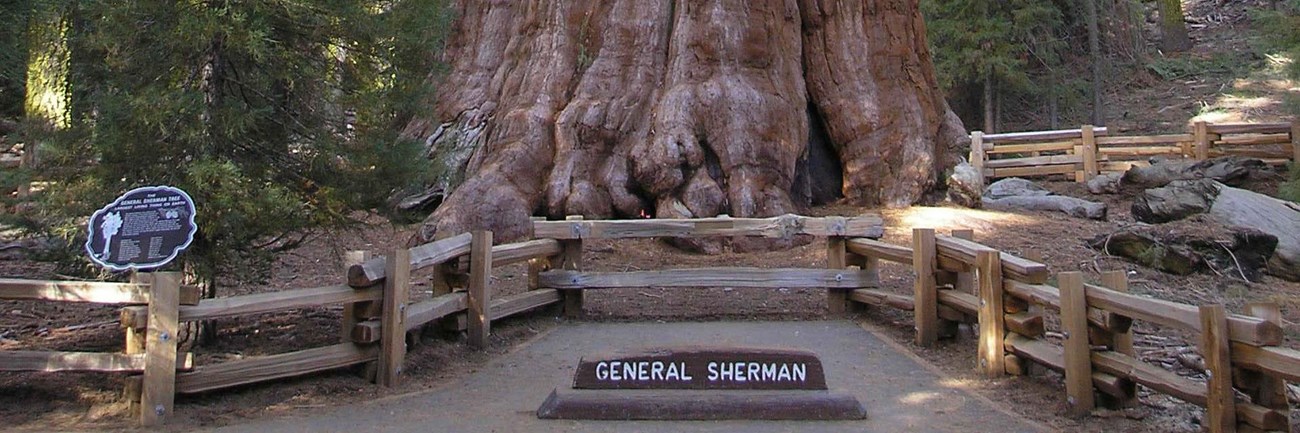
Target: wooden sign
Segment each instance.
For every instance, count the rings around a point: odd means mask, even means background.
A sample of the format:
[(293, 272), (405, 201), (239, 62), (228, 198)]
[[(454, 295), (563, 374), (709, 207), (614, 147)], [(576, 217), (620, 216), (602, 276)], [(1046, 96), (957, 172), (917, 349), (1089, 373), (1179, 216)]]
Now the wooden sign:
[(814, 353), (800, 350), (759, 348), (711, 347), (681, 347), (677, 348), (660, 348), (583, 357), (576, 371), (573, 389), (657, 389), (782, 390), (827, 390), (823, 365)]

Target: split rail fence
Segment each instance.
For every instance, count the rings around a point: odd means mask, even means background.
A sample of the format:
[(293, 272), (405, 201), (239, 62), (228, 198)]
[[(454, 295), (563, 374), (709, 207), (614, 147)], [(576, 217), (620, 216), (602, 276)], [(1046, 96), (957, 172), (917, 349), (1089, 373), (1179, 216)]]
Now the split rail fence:
[(986, 179), (1059, 175), (1072, 176), (1078, 182), (1083, 182), (1101, 173), (1127, 171), (1130, 167), (1150, 165), (1147, 160), (1153, 157), (1184, 158), (1199, 160), (1234, 155), (1259, 158), (1272, 165), (1284, 164), (1288, 161), (1300, 161), (1300, 119), (1290, 123), (1230, 124), (1193, 123), (1187, 133), (1143, 136), (1110, 136), (1107, 128), (1085, 125), (1078, 129), (991, 134), (975, 131), (970, 134), (971, 144), (969, 161)]
[[(954, 231), (951, 236), (936, 235), (934, 229), (914, 229), (911, 248), (865, 239), (849, 240), (848, 253), (871, 269), (881, 260), (911, 265), (917, 276), (911, 296), (870, 289), (853, 290), (849, 299), (865, 304), (913, 311), (918, 345), (933, 345), (941, 335), (955, 333), (958, 322), (978, 326), (978, 367), (989, 376), (1026, 375), (1032, 364), (1063, 372), (1068, 403), (1073, 414), (1084, 415), (1100, 403), (1110, 406), (1136, 405), (1136, 384), (1207, 409), (1203, 423), (1211, 431), (1290, 431), (1286, 381), (1300, 381), (1300, 351), (1279, 347), (1283, 340), (1282, 318), (1276, 304), (1250, 304), (1250, 315), (1228, 314), (1222, 305), (1194, 306), (1129, 294), (1126, 274), (1122, 271), (1103, 273), (1098, 284), (1087, 283), (1080, 272), (1056, 273), (1054, 285), (1048, 283), (1052, 276), (1045, 265), (972, 242), (972, 231)], [(1135, 319), (1193, 334), (1204, 360), (1208, 381), (1202, 384), (1140, 360), (1134, 350), (1132, 324)], [(1058, 313), (1064, 339), (1060, 346), (1045, 338), (1044, 313)], [(1237, 390), (1250, 398), (1238, 401)]]
[[(197, 290), (181, 286), (179, 273), (138, 273), (133, 284), (60, 282), (0, 279), (0, 299), (92, 302), (122, 305), (121, 322), (126, 331), (126, 350), (119, 354), (0, 351), (0, 371), (103, 371), (144, 374), (128, 381), (127, 395), (139, 403), (141, 425), (155, 426), (171, 413), (175, 394), (191, 394), (354, 366), (376, 383), (389, 387), (399, 382), (406, 353), (407, 333), (436, 322), (442, 326), (466, 331), (471, 346), (486, 347), (492, 321), (550, 305), (562, 304), (565, 315), (581, 315), (583, 290), (625, 287), (687, 287), (830, 288), (831, 311), (845, 311), (851, 290), (876, 287), (875, 273), (865, 269), (846, 269), (847, 245), (850, 239), (878, 238), (884, 233), (880, 217), (816, 218), (788, 215), (770, 218), (659, 219), (615, 221), (588, 221), (576, 216), (564, 221), (534, 221), (534, 240), (494, 246), (491, 231), (462, 234), (412, 248), (398, 248), (379, 258), (358, 250), (347, 254), (346, 284), (199, 300)], [(700, 268), (617, 273), (584, 271), (582, 256), (583, 241), (592, 239), (733, 236), (780, 238), (815, 236), (828, 238), (831, 269)], [(189, 354), (177, 354), (177, 329), (183, 323), (342, 304), (340, 343), (334, 345), (197, 366)], [(490, 279), (493, 268), (525, 262), (529, 263), (528, 292), (496, 298)], [(433, 287), (433, 298), (416, 302), (411, 301), (412, 274), (418, 271), (428, 274)]]
[[(549, 305), (562, 305), (566, 315), (581, 314), (583, 291), (612, 288), (686, 287), (827, 288), (828, 310), (837, 314), (864, 304), (913, 311), (917, 343), (929, 346), (964, 322), (978, 326), (978, 367), (990, 376), (1025, 374), (1036, 364), (1064, 373), (1067, 399), (1073, 412), (1083, 414), (1098, 405), (1134, 405), (1137, 384), (1206, 408), (1210, 431), (1289, 429), (1286, 381), (1300, 382), (1300, 351), (1284, 348), (1280, 312), (1275, 304), (1250, 305), (1250, 315), (1228, 314), (1221, 305), (1193, 306), (1129, 294), (1123, 272), (1104, 273), (1099, 284), (1088, 284), (1080, 272), (1059, 272), (1052, 286), (1047, 266), (972, 242), (972, 231), (954, 231), (951, 236), (937, 235), (933, 229), (914, 229), (911, 248), (876, 241), (883, 232), (879, 217), (811, 218), (788, 215), (768, 219), (720, 218), (677, 220), (589, 221), (574, 216), (565, 221), (534, 221), (535, 240), (493, 247), (491, 231), (463, 234), (376, 258), (362, 252), (349, 252), (346, 285), (198, 300), (196, 290), (181, 286), (179, 273), (140, 273), (131, 284), (0, 280), (0, 298), (127, 305), (121, 312), (127, 340), (124, 354), (0, 351), (0, 370), (72, 371), (79, 370), (139, 373), (140, 422), (152, 426), (171, 413), (174, 393), (195, 393), (358, 365), (379, 384), (390, 386), (400, 381), (408, 332), (434, 322), (467, 331), (471, 346), (485, 347), (493, 320)], [(702, 236), (826, 237), (826, 269), (703, 268), (624, 272), (594, 272), (584, 269), (582, 254), (584, 240)], [(340, 344), (207, 365), (194, 365), (189, 354), (177, 354), (178, 323), (338, 304), (344, 304)], [(1204, 356), (1208, 383), (1199, 383), (1137, 359), (1131, 331), (1134, 319), (1194, 334)], [(528, 292), (496, 299), (490, 279), (493, 267), (529, 262)], [(880, 260), (911, 265), (917, 274), (911, 296), (878, 289)], [(428, 270), (435, 291), (432, 299), (411, 302), (412, 272)], [(1044, 313), (1058, 313), (1065, 341), (1060, 346), (1045, 338)], [(1237, 390), (1250, 397), (1238, 402)]]

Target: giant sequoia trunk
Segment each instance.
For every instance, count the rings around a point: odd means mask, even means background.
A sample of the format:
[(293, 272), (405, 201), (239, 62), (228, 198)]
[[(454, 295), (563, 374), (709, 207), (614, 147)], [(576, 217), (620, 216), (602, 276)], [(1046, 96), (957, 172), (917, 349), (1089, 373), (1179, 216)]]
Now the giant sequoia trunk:
[[(939, 93), (926, 42), (924, 25), (915, 0), (457, 0), (457, 20), (446, 55), (451, 70), (439, 79), (440, 96), (428, 116), (412, 122), (405, 133), (430, 142), (436, 162), (447, 166), (441, 186), (452, 192), (426, 221), (421, 240), (477, 228), (494, 229), (498, 241), (527, 237), (529, 216), (643, 217), (680, 218), (716, 216), (763, 217), (798, 211), (811, 187), (795, 188), (796, 177), (815, 183), (834, 182), (847, 200), (856, 204), (906, 206), (919, 199), (935, 181), (966, 133)], [(831, 151), (809, 146), (825, 140)]]

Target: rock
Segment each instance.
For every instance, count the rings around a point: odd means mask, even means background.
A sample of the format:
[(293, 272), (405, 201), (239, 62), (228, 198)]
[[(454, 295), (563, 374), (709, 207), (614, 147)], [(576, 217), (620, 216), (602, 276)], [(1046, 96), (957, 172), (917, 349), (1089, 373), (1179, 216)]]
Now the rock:
[(1018, 178), (1012, 178), (1005, 178), (993, 183), (986, 188), (982, 196), (986, 199), (997, 199), (1009, 197), (1040, 196), (1047, 196), (1053, 193), (1040, 186), (1026, 179)]
[(1124, 174), (1122, 178), (1123, 183), (1146, 187), (1158, 187), (1167, 185), (1175, 181), (1184, 180), (1211, 179), (1235, 186), (1240, 181), (1247, 180), (1253, 172), (1269, 170), (1268, 165), (1261, 160), (1237, 156), (1229, 156), (1200, 161), (1180, 159), (1157, 160), (1148, 167), (1134, 167)]
[(1208, 211), (1218, 191), (1212, 180), (1174, 181), (1165, 187), (1148, 189), (1135, 199), (1131, 207), (1132, 214), (1138, 221), (1150, 223), (1161, 223), (1178, 220)]
[(1085, 218), (1097, 220), (1107, 220), (1107, 205), (1103, 203), (1093, 202), (1072, 197), (1051, 195), (1049, 196), (1016, 196), (997, 199), (985, 198), (983, 202), (985, 208), (993, 210), (1012, 210), (1019, 209), (1053, 211), (1059, 211), (1074, 217)]
[(1090, 193), (1095, 194), (1119, 194), (1122, 180), (1122, 174), (1115, 172), (1108, 172), (1094, 177), (1087, 182), (1087, 187)]
[(959, 205), (970, 208), (980, 208), (984, 187), (984, 178), (973, 166), (966, 162), (962, 162), (956, 166), (946, 182), (948, 187), (947, 196), (950, 201)]

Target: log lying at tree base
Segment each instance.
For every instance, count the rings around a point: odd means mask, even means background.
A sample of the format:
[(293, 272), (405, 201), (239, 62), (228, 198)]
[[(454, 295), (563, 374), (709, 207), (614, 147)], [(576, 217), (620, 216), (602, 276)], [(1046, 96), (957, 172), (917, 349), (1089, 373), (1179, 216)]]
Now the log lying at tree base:
[(1122, 176), (1123, 184), (1149, 188), (1165, 186), (1175, 181), (1185, 180), (1212, 179), (1231, 185), (1235, 185), (1250, 178), (1252, 173), (1269, 170), (1269, 166), (1262, 160), (1237, 156), (1229, 156), (1200, 161), (1192, 160), (1160, 160), (1147, 167), (1133, 167)]
[(1234, 188), (1212, 180), (1205, 179), (1194, 181), (1176, 181), (1163, 188), (1149, 189), (1136, 199), (1132, 208), (1133, 215), (1141, 222), (1164, 222), (1176, 220), (1200, 213), (1206, 213), (1215, 219), (1230, 226), (1243, 227), (1257, 230), (1277, 239), (1276, 250), (1267, 263), (1267, 271), (1272, 275), (1294, 281), (1300, 281), (1300, 204), (1278, 199), (1238, 188)]
[(1277, 237), (1255, 230), (1237, 229), (1231, 231), (1231, 242), (1206, 237), (1169, 235), (1152, 230), (1144, 231), (1129, 231), (1099, 236), (1088, 241), (1090, 247), (1111, 255), (1123, 257), (1148, 267), (1177, 275), (1187, 275), (1209, 269), (1214, 269), (1226, 275), (1239, 276), (1249, 281), (1258, 281), (1262, 271), (1273, 254), (1277, 245)]
[(1075, 217), (1099, 220), (1105, 220), (1107, 216), (1107, 206), (1103, 203), (1093, 202), (1072, 197), (1054, 195), (1044, 188), (1027, 180), (1018, 178), (1006, 178), (992, 184), (986, 189), (982, 199), (983, 207), (992, 210), (1031, 210), (1058, 211)]

